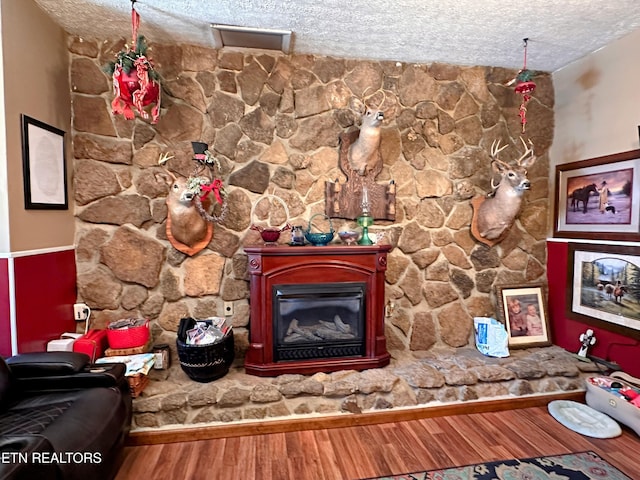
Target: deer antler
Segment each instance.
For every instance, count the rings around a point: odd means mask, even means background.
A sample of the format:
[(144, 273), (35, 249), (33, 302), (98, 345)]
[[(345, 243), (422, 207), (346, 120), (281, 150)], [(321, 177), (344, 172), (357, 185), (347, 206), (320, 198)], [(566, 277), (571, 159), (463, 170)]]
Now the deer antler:
[[(381, 101), (376, 107), (379, 111), (384, 104), (386, 100), (387, 96), (386, 97), (386, 93), (382, 88), (375, 92), (374, 91), (374, 95), (379, 91), (383, 92), (382, 93), (382, 97)], [(372, 96), (373, 98), (373, 95)]]
[(533, 143), (530, 138), (527, 144), (521, 136), (520, 139), (525, 149), (525, 151), (522, 155), (516, 162), (519, 166), (521, 163), (526, 157), (531, 156), (533, 155), (534, 151), (533, 147)]
[(387, 98), (386, 93), (382, 87), (376, 90), (370, 95), (367, 97), (366, 95), (367, 91), (374, 88), (369, 86), (363, 91), (361, 100), (363, 104), (367, 105), (367, 100), (373, 98), (379, 92), (383, 93), (382, 94), (382, 99), (380, 103), (375, 107), (368, 107), (371, 108), (377, 109), (379, 110), (383, 105)]
[(490, 155), (494, 160), (498, 160), (497, 155), (503, 150), (509, 146), (506, 143), (504, 146), (500, 147), (501, 140), (494, 140), (492, 143)]
[(158, 163), (159, 165), (163, 165), (169, 160), (173, 158), (174, 158), (174, 156), (167, 153), (162, 153), (159, 157)]

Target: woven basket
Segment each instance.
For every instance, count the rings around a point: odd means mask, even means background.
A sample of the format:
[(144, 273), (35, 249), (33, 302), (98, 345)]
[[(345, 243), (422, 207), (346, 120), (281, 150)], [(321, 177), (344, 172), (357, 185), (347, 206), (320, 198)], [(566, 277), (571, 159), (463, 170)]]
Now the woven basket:
[[(305, 237), (309, 243), (315, 246), (325, 246), (334, 239), (334, 231), (332, 223), (330, 217), (324, 214), (315, 214), (310, 218), (307, 230), (305, 232)], [(312, 232), (312, 220), (317, 216), (321, 216), (325, 217), (328, 221), (330, 229), (329, 232)]]
[(179, 360), (182, 370), (194, 381), (205, 383), (218, 379), (227, 374), (235, 356), (234, 349), (234, 337), (232, 333), (223, 338), (220, 342), (206, 345), (189, 345), (185, 343), (186, 335), (186, 330), (192, 328), (196, 321), (195, 319), (188, 317), (181, 319), (178, 336), (176, 343)]
[(117, 329), (107, 328), (107, 336), (110, 349), (125, 349), (139, 347), (145, 345), (149, 339), (150, 336), (149, 323), (148, 319), (142, 326), (136, 327), (132, 327), (121, 329)]

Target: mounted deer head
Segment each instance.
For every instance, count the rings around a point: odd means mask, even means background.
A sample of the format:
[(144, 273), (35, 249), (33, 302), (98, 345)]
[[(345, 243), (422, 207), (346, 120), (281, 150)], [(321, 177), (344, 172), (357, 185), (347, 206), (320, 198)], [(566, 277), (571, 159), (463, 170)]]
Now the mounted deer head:
[[(386, 94), (382, 91), (383, 96), (381, 102), (376, 106), (367, 106), (366, 101), (353, 97), (350, 103), (350, 108), (360, 115), (361, 125), (359, 136), (356, 141), (351, 144), (348, 153), (348, 161), (351, 168), (360, 175), (364, 175), (368, 172), (373, 171), (377, 165), (382, 163), (382, 159), (379, 151), (381, 136), (381, 126), (384, 119), (384, 113), (382, 107), (386, 99)], [(372, 98), (375, 94), (368, 97)]]
[(527, 177), (527, 169), (535, 163), (537, 157), (533, 154), (533, 143), (529, 140), (528, 144), (521, 138), (525, 151), (513, 166), (498, 159), (498, 154), (508, 146), (500, 147), (500, 143), (494, 141), (491, 148), (492, 169), (500, 175), (501, 179), (497, 187), (491, 179), (493, 193), (488, 197), (476, 197), (471, 201), (474, 208), (471, 230), (476, 239), (488, 245), (492, 245), (500, 241), (513, 224), (520, 210), (524, 191), (530, 189), (530, 182)]
[[(172, 245), (178, 250), (191, 256), (197, 253), (207, 246), (213, 235), (213, 222), (222, 222), (227, 212), (227, 203), (224, 198), (225, 194), (223, 180), (216, 178), (214, 166), (220, 169), (220, 163), (208, 150), (207, 144), (202, 142), (191, 142), (194, 153), (193, 159), (196, 165), (192, 174), (188, 178), (178, 177), (166, 168), (161, 172), (156, 173), (156, 180), (166, 182), (170, 188), (166, 200), (168, 208), (166, 227), (167, 237)], [(207, 211), (211, 206), (210, 193), (221, 206), (219, 217)], [(165, 153), (160, 156), (158, 163), (162, 166), (173, 157)]]
[(212, 224), (204, 218), (197, 207), (197, 195), (188, 187), (186, 177), (177, 176), (165, 168), (164, 172), (156, 174), (157, 178), (164, 180), (170, 187), (166, 202), (168, 208), (166, 229), (168, 238), (175, 248), (189, 255), (195, 254), (207, 245), (212, 237), (213, 231)]

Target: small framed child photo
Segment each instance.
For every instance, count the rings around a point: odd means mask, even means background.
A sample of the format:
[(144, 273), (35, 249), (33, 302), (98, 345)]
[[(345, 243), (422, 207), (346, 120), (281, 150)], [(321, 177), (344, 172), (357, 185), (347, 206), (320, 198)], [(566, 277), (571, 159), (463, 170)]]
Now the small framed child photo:
[(510, 348), (522, 348), (551, 345), (544, 290), (542, 285), (525, 285), (521, 286), (499, 286), (495, 288), (498, 299), (498, 304), (501, 315), (508, 333), (509, 339), (508, 343)]

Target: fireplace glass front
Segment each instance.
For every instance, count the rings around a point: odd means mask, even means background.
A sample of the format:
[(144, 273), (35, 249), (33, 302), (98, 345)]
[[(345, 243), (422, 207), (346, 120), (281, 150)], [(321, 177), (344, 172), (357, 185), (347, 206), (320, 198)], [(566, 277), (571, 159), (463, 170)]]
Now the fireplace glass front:
[(366, 295), (366, 284), (353, 282), (336, 283), (273, 285), (272, 290), (274, 349), (274, 361), (280, 361), (325, 358), (361, 357), (365, 355)]

